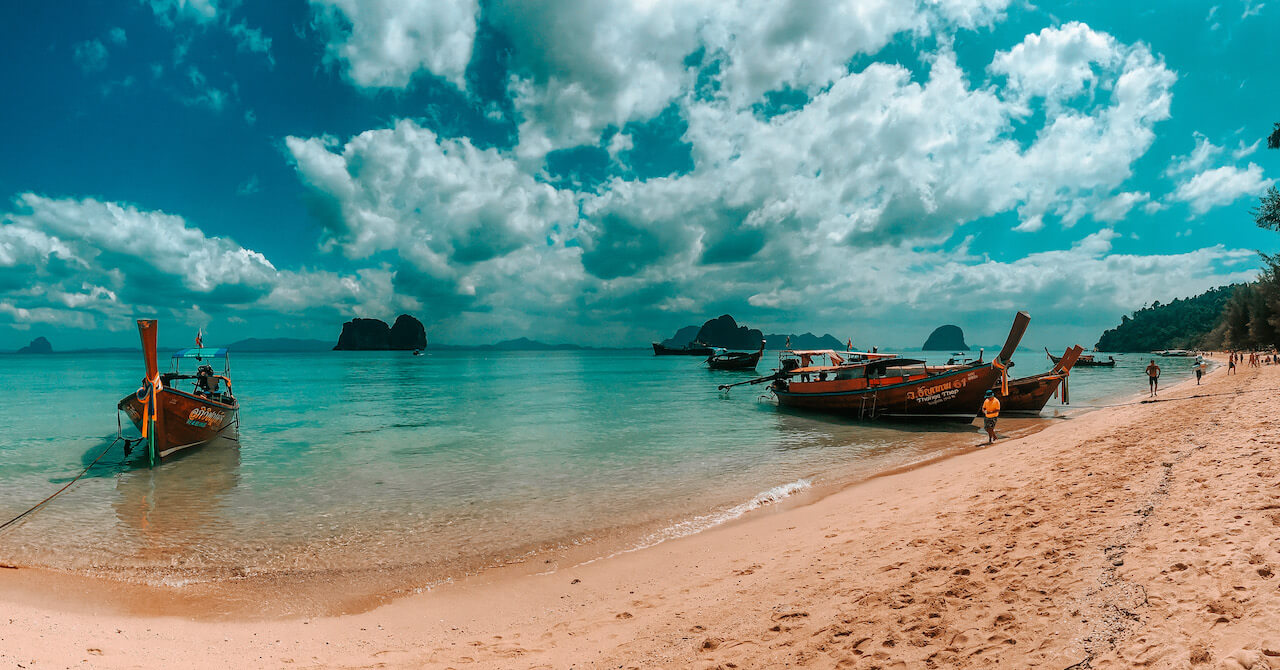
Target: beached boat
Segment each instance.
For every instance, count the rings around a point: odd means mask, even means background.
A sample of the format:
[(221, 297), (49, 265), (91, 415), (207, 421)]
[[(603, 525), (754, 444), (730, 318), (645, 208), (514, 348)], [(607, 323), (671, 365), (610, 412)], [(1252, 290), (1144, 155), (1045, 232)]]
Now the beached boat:
[(716, 348), (706, 361), (709, 368), (715, 370), (755, 370), (765, 348), (765, 341), (762, 340), (759, 350), (752, 352), (730, 352), (720, 348)]
[[(770, 389), (780, 406), (839, 414), (859, 419), (890, 418), (951, 419), (972, 421), (987, 390), (1003, 376), (1030, 320), (1026, 312), (1018, 312), (1003, 349), (991, 362), (976, 361), (959, 365), (930, 366), (926, 361), (893, 355), (861, 352), (811, 351), (783, 351), (780, 356), (780, 368), (774, 375), (741, 383), (747, 384), (770, 381)], [(721, 385), (722, 390), (734, 385)]]
[[(1101, 360), (1091, 354), (1084, 354), (1079, 357), (1074, 366), (1083, 367), (1114, 367), (1116, 363), (1113, 356), (1108, 356), (1106, 360)], [(1056, 357), (1050, 353), (1046, 347), (1046, 353), (1050, 359), (1055, 365), (1059, 363), (1062, 357)]]
[(1057, 359), (1052, 370), (1037, 375), (1011, 380), (1007, 384), (1007, 393), (1002, 391), (999, 383), (992, 385), (1001, 402), (1001, 414), (1039, 414), (1052, 396), (1061, 391), (1062, 404), (1069, 404), (1068, 388), (1067, 381), (1070, 371), (1082, 354), (1083, 348), (1077, 345), (1066, 350), (1063, 356)]
[(669, 347), (657, 342), (652, 343), (654, 354), (658, 356), (675, 355), (708, 356), (713, 355), (713, 348), (701, 342), (695, 341), (687, 344), (682, 347)]
[[(120, 400), (118, 406), (141, 432), (150, 462), (154, 464), (183, 450), (203, 445), (220, 438), (238, 440), (238, 403), (232, 392), (226, 348), (199, 347), (180, 350), (173, 355), (173, 371), (161, 374), (158, 370), (156, 346), (157, 324), (156, 320), (137, 320), (143, 348), (145, 375), (141, 388)], [(198, 368), (195, 375), (181, 374), (178, 363), (183, 360), (197, 360)], [(223, 360), (223, 374), (214, 374), (211, 366), (203, 361)], [(176, 387), (176, 382), (193, 380), (193, 387), (189, 392)]]

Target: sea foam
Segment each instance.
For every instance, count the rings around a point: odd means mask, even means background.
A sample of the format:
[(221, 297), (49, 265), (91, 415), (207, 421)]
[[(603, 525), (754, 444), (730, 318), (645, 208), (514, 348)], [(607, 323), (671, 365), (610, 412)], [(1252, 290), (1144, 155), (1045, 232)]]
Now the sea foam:
[(585, 565), (603, 559), (652, 547), (667, 541), (696, 534), (739, 518), (750, 512), (781, 501), (812, 486), (809, 479), (800, 479), (793, 482), (776, 486), (757, 494), (747, 501), (722, 510), (693, 517), (677, 523), (645, 536), (635, 545), (624, 550), (602, 557), (583, 562), (578, 565)]

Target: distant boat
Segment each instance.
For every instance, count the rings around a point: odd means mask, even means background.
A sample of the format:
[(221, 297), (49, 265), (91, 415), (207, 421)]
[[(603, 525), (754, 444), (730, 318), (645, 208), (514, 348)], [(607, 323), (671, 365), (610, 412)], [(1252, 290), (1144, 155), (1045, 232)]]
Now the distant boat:
[(708, 356), (712, 355), (713, 351), (712, 347), (696, 340), (681, 347), (669, 347), (657, 342), (652, 343), (655, 356), (679, 355), (702, 356)]
[[(972, 421), (987, 391), (1008, 366), (1030, 320), (1026, 312), (1018, 312), (1003, 348), (991, 363), (977, 361), (961, 365), (931, 366), (924, 360), (903, 358), (896, 355), (861, 352), (811, 351), (783, 351), (780, 355), (780, 369), (772, 375), (739, 383), (752, 384), (768, 381), (779, 406), (833, 413), (858, 419), (889, 418), (952, 419)], [(719, 388), (726, 389), (740, 384), (724, 384)], [(825, 357), (829, 364), (814, 364)]]
[[(173, 372), (161, 374), (158, 370), (156, 346), (157, 324), (156, 320), (137, 320), (144, 355), (145, 377), (139, 390), (119, 400), (118, 407), (141, 432), (146, 444), (149, 461), (154, 464), (183, 450), (200, 446), (219, 438), (238, 439), (238, 401), (233, 396), (226, 349), (202, 347), (183, 349), (173, 354)], [(179, 361), (192, 359), (199, 362), (196, 374), (191, 375), (179, 373)], [(211, 366), (204, 363), (205, 359), (219, 359), (223, 361), (223, 374), (214, 374)], [(190, 391), (180, 390), (174, 383), (191, 379), (194, 385)]]
[(1039, 414), (1052, 396), (1061, 389), (1062, 404), (1069, 404), (1067, 380), (1070, 371), (1082, 354), (1083, 348), (1077, 345), (1066, 350), (1063, 356), (1055, 360), (1055, 367), (1049, 372), (1008, 381), (1008, 395), (1002, 395), (999, 383), (992, 386), (1001, 402), (1001, 413), (1030, 414)]
[(415, 349), (412, 354), (412, 355), (416, 356), (420, 356), (423, 355), (421, 350)]
[(1196, 355), (1196, 353), (1192, 351), (1180, 349), (1172, 349), (1168, 350), (1153, 352), (1156, 355), (1167, 357), (1191, 357)]
[(754, 352), (728, 352), (718, 348), (707, 358), (706, 362), (709, 368), (715, 370), (755, 370), (765, 348), (765, 343), (763, 339), (759, 349)]
[[(1075, 365), (1081, 367), (1114, 367), (1116, 363), (1112, 356), (1108, 356), (1106, 361), (1099, 360), (1093, 355), (1090, 354), (1080, 355)], [(1052, 362), (1057, 364), (1061, 361), (1062, 357), (1055, 357), (1045, 348), (1046, 353)]]

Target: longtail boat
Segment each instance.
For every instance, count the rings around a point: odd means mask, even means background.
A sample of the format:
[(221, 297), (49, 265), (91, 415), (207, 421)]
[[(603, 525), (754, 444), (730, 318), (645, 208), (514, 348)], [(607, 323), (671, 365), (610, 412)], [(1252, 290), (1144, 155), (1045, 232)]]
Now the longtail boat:
[(994, 389), (1001, 403), (1001, 414), (1010, 413), (1027, 415), (1040, 413), (1050, 398), (1061, 391), (1062, 404), (1069, 404), (1068, 385), (1067, 381), (1071, 369), (1083, 352), (1083, 347), (1076, 345), (1066, 350), (1063, 356), (1057, 359), (1053, 369), (1048, 372), (1008, 381), (1007, 393), (1002, 391), (999, 383), (994, 385)]
[[(721, 385), (721, 390), (741, 384), (771, 382), (769, 388), (780, 406), (840, 414), (858, 419), (889, 418), (951, 419), (969, 421), (973, 419), (986, 392), (997, 379), (1006, 380), (1006, 370), (1031, 318), (1024, 312), (1018, 312), (1003, 349), (991, 362), (976, 361), (957, 365), (931, 366), (925, 361), (900, 357), (896, 355), (861, 352), (809, 351), (783, 351), (780, 356), (780, 368), (772, 375), (735, 384)], [(821, 359), (827, 359), (827, 364), (814, 364)]]
[[(154, 464), (183, 450), (203, 445), (218, 438), (238, 439), (238, 403), (232, 392), (226, 348), (199, 347), (179, 350), (173, 356), (173, 371), (161, 374), (158, 370), (156, 346), (157, 324), (156, 320), (137, 320), (143, 350), (145, 377), (140, 389), (118, 401), (118, 409), (124, 412), (141, 433), (150, 463)], [(192, 359), (200, 363), (195, 375), (179, 373), (179, 361)], [(223, 375), (214, 374), (211, 366), (203, 363), (206, 359), (223, 361)], [(193, 379), (193, 388), (189, 391), (179, 389), (174, 383)]]
[(730, 352), (718, 349), (714, 350), (711, 356), (707, 358), (706, 362), (709, 368), (715, 370), (755, 370), (765, 348), (765, 341), (762, 339), (759, 350), (752, 352)]
[[(1095, 355), (1089, 354), (1084, 354), (1075, 362), (1075, 366), (1082, 367), (1113, 367), (1117, 364), (1113, 356), (1108, 356), (1106, 361), (1097, 359)], [(1051, 354), (1047, 348), (1045, 350), (1049, 358), (1055, 365), (1059, 363), (1062, 357), (1056, 357)]]
[(652, 342), (653, 349), (656, 356), (680, 355), (703, 356), (709, 356), (713, 354), (713, 348), (701, 342), (695, 341), (687, 344), (681, 347), (670, 347), (658, 342)]

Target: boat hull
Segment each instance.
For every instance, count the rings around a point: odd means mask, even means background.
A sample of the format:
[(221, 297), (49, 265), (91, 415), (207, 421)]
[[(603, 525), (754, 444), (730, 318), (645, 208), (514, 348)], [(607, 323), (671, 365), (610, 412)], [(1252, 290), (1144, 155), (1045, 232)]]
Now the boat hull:
[(848, 391), (805, 393), (797, 393), (775, 386), (774, 392), (780, 406), (842, 415), (862, 419), (886, 418), (921, 419), (948, 419), (968, 422), (973, 420), (987, 391), (996, 379), (998, 372), (990, 363), (942, 373), (915, 380)]
[(1039, 414), (1052, 396), (1058, 389), (1062, 380), (1062, 376), (1052, 373), (1045, 374), (1013, 380), (1008, 383), (1008, 395), (1001, 395), (998, 382), (993, 387), (1001, 403), (1001, 413)]
[(706, 362), (709, 368), (715, 370), (755, 370), (762, 355), (763, 350), (746, 354), (713, 356), (709, 357)]
[[(158, 403), (155, 425), (155, 460), (172, 457), (181, 451), (202, 446), (218, 438), (238, 440), (238, 404), (219, 402), (164, 386), (158, 393)], [(118, 408), (125, 413), (133, 424), (141, 431), (144, 423), (144, 402), (135, 394), (129, 394), (118, 403)]]

